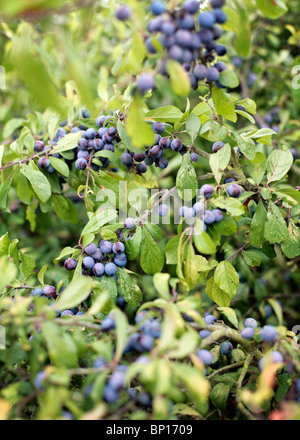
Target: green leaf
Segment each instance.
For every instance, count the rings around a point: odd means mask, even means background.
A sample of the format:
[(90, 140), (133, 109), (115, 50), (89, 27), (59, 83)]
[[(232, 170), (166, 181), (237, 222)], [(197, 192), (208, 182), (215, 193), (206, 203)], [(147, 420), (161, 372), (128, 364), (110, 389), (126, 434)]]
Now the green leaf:
[(144, 107), (142, 99), (136, 95), (130, 107), (127, 119), (126, 130), (131, 139), (132, 146), (138, 147), (149, 146), (154, 144), (155, 137), (150, 125), (145, 122), (144, 113)]
[(194, 141), (198, 135), (200, 128), (201, 124), (200, 119), (194, 114), (192, 113), (187, 117), (186, 122), (186, 130), (190, 137), (192, 141), (193, 144), (194, 142)]
[(198, 182), (196, 173), (194, 167), (192, 163), (190, 154), (185, 154), (182, 160), (182, 164), (177, 174), (176, 183), (176, 187), (179, 193), (180, 197), (186, 201), (192, 200), (196, 194), (198, 187)]
[(118, 274), (117, 272), (118, 279), (120, 283), (122, 295), (127, 303), (132, 305), (137, 306), (141, 303), (143, 297), (141, 291), (139, 287), (132, 279), (125, 269), (118, 269)]
[(76, 148), (79, 140), (81, 139), (81, 133), (80, 131), (76, 133), (70, 133), (68, 134), (58, 141), (57, 145), (54, 147), (50, 154), (59, 153), (67, 151)]
[(257, 6), (262, 12), (266, 16), (271, 19), (276, 19), (282, 16), (288, 10), (285, 2), (281, 0), (256, 0)]
[(142, 229), (141, 227), (137, 227), (134, 235), (129, 237), (131, 238), (126, 240), (125, 241), (126, 254), (129, 260), (133, 260), (137, 258), (140, 252), (142, 236)]
[(12, 119), (11, 119), (5, 124), (3, 132), (3, 138), (6, 139), (10, 137), (14, 132), (17, 129), (22, 126), (25, 121), (24, 119), (18, 118), (14, 118)]
[(243, 251), (243, 254), (242, 254), (244, 258), (246, 263), (250, 266), (260, 266), (261, 262), (261, 258), (260, 254), (254, 251)]
[(71, 247), (67, 247), (63, 249), (59, 255), (54, 261), (55, 264), (60, 260), (65, 257), (74, 253), (76, 249)]
[(191, 89), (191, 86), (189, 77), (187, 73), (181, 65), (177, 61), (173, 60), (168, 60), (167, 67), (167, 71), (170, 77), (170, 80), (171, 86), (173, 90), (177, 95), (182, 96), (184, 97), (188, 95)]
[(117, 212), (115, 210), (109, 209), (103, 212), (101, 206), (94, 214), (86, 225), (81, 234), (81, 236), (83, 236), (87, 234), (92, 233), (98, 232), (101, 227), (110, 222), (116, 219)]
[(225, 410), (230, 390), (230, 388), (228, 384), (222, 383), (218, 383), (220, 384), (215, 385), (211, 391), (210, 396), (211, 401), (216, 408), (223, 410)]
[(187, 248), (187, 253), (184, 268), (184, 273), (185, 279), (190, 289), (193, 289), (197, 283), (198, 279), (197, 260), (196, 262), (194, 248), (192, 243), (190, 243)]
[(52, 200), (54, 207), (54, 209), (59, 218), (71, 223), (77, 223), (78, 221), (78, 212), (72, 201), (66, 198), (62, 195), (53, 195), (51, 200)]
[(231, 298), (226, 292), (219, 288), (215, 281), (214, 276), (213, 276), (208, 280), (205, 291), (208, 296), (217, 304), (220, 306), (226, 307), (230, 306)]
[(170, 288), (169, 284), (170, 278), (170, 274), (166, 273), (156, 273), (153, 277), (153, 283), (155, 288), (159, 294), (160, 297), (166, 300), (170, 300), (171, 296), (169, 292)]
[(45, 264), (39, 272), (38, 275), (38, 279), (41, 285), (44, 285), (44, 276), (47, 270), (48, 266), (46, 265)]
[(212, 240), (210, 236), (207, 232), (203, 232), (200, 234), (195, 234), (193, 237), (194, 242), (195, 246), (197, 249), (201, 254), (210, 255), (215, 254), (216, 250), (216, 246), (214, 242)]
[(108, 150), (103, 150), (98, 152), (93, 156), (98, 157), (105, 157), (107, 158), (114, 164), (118, 167), (121, 167), (122, 165), (121, 161), (117, 155), (113, 152)]
[(116, 322), (116, 335), (117, 339), (116, 346), (116, 350), (114, 358), (114, 362), (118, 362), (121, 358), (124, 350), (126, 346), (127, 342), (128, 321), (126, 316), (121, 310), (116, 308), (117, 309), (114, 309), (112, 313), (114, 313)]
[(234, 71), (228, 69), (221, 72), (220, 75), (219, 79), (220, 83), (226, 87), (233, 88), (235, 88), (239, 86), (239, 80)]
[(90, 278), (82, 277), (71, 281), (71, 282), (68, 286), (62, 293), (58, 300), (55, 304), (55, 309), (59, 310), (63, 310), (72, 308), (79, 305), (81, 303), (90, 295), (92, 288), (93, 284), (93, 280)]
[(293, 163), (293, 157), (290, 151), (277, 150), (273, 150), (269, 156), (267, 162), (267, 172), (268, 184), (273, 181), (277, 181), (282, 179), (287, 173), (291, 167)]
[(22, 165), (21, 168), (21, 172), (29, 181), (31, 185), (33, 190), (39, 199), (45, 204), (50, 197), (51, 195), (51, 188), (49, 182), (45, 176), (44, 174), (39, 171), (34, 169), (27, 165)]
[(9, 260), (8, 256), (3, 255), (0, 259), (0, 271), (1, 275), (0, 280), (0, 293), (2, 293), (4, 288), (11, 283), (16, 276), (17, 274), (17, 269), (15, 265), (9, 261)]
[(229, 298), (234, 298), (239, 282), (239, 277), (236, 271), (232, 265), (229, 261), (221, 261), (218, 265), (215, 271), (214, 279), (215, 277), (215, 282), (219, 288), (227, 293), (231, 297)]
[(262, 246), (263, 242), (265, 241), (264, 238), (264, 230), (267, 217), (267, 213), (264, 206), (263, 202), (260, 200), (256, 208), (254, 216), (252, 220), (251, 225), (250, 240), (253, 245), (258, 246)]
[(280, 243), (285, 240), (289, 238), (289, 234), (287, 226), (279, 208), (272, 202), (270, 201), (269, 205), (269, 209), (267, 215), (267, 222), (265, 226), (264, 236), (268, 242), (272, 244), (276, 243)]
[(214, 226), (215, 229), (219, 234), (227, 236), (230, 236), (236, 233), (237, 231), (237, 225), (233, 218), (228, 215), (224, 215), (223, 221), (215, 223)]
[(141, 266), (144, 272), (150, 275), (154, 274), (158, 272), (161, 272), (164, 266), (164, 256), (162, 252), (146, 228), (143, 228), (143, 238), (141, 246), (141, 261), (140, 259)]
[(300, 234), (299, 227), (298, 229), (292, 221), (289, 225), (288, 230), (289, 234), (289, 238), (285, 240), (281, 243), (281, 249), (285, 256), (291, 259), (296, 257), (300, 255)]
[(226, 307), (218, 307), (217, 310), (219, 310), (232, 325), (237, 329), (238, 329), (238, 321), (236, 313), (232, 308)]
[(55, 157), (51, 157), (50, 155), (49, 159), (52, 166), (61, 174), (65, 177), (68, 177), (69, 175), (69, 169), (67, 164), (65, 161)]
[(209, 163), (212, 171), (219, 186), (222, 176), (222, 172), (224, 171), (228, 164), (230, 160), (231, 154), (231, 149), (229, 144), (225, 144), (223, 148), (221, 149), (216, 153), (210, 155)]
[(166, 106), (164, 107), (160, 107), (156, 109), (149, 111), (146, 115), (146, 117), (150, 119), (154, 119), (155, 121), (164, 122), (168, 122), (173, 123), (180, 122), (183, 116), (183, 114), (177, 107), (173, 106)]
[(235, 216), (239, 216), (244, 214), (244, 208), (241, 202), (240, 202), (236, 199), (232, 198), (222, 199), (224, 198), (219, 198), (214, 200), (214, 202), (215, 206), (224, 210), (228, 211), (231, 215)]
[(230, 100), (230, 95), (226, 93), (226, 91), (215, 86), (213, 86), (212, 91), (212, 96), (217, 114), (231, 120), (234, 122), (238, 119), (237, 118), (235, 112), (235, 108), (234, 103)]
[(169, 264), (177, 264), (177, 258), (178, 248), (180, 240), (180, 236), (175, 236), (169, 241), (165, 249), (166, 259), (166, 263)]

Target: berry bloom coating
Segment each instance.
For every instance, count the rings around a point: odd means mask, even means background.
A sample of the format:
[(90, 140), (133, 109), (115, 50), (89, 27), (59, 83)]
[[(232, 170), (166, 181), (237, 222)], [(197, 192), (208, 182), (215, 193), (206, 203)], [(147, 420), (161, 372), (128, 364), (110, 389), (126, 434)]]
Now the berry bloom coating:
[(241, 332), (241, 334), (242, 338), (247, 339), (252, 339), (254, 335), (254, 329), (250, 327), (248, 327), (244, 328)]
[(218, 80), (220, 75), (219, 71), (214, 67), (209, 67), (207, 71), (207, 81), (209, 82), (213, 82)]
[(265, 342), (269, 342), (273, 344), (275, 343), (276, 339), (278, 334), (276, 328), (270, 325), (267, 325), (263, 327), (260, 334), (263, 341)]
[(50, 298), (56, 295), (56, 290), (54, 286), (48, 285), (46, 286), (45, 286), (43, 290), (43, 294), (47, 297)]
[(51, 164), (49, 158), (45, 157), (41, 157), (43, 158), (40, 158), (38, 162), (38, 166), (41, 168), (48, 168)]
[(113, 263), (109, 263), (105, 265), (105, 272), (108, 276), (112, 276), (112, 275), (116, 274), (117, 270), (117, 266)]
[(138, 79), (137, 83), (137, 87), (139, 91), (143, 94), (148, 90), (150, 89), (154, 89), (155, 87), (155, 81), (152, 75), (148, 74), (141, 74)]
[(165, 130), (165, 124), (164, 124), (161, 122), (154, 122), (152, 126), (153, 131), (158, 134), (162, 134)]
[(235, 183), (231, 183), (227, 188), (227, 192), (230, 197), (238, 198), (240, 197), (242, 193), (242, 189), (239, 185)]
[(169, 209), (168, 205), (164, 204), (162, 204), (158, 206), (157, 210), (160, 217), (164, 217), (168, 214), (169, 210)]
[(191, 152), (191, 158), (192, 162), (197, 163), (199, 157), (197, 153), (193, 152), (192, 154)]
[(193, 72), (195, 76), (198, 80), (204, 80), (206, 78), (207, 74), (207, 70), (208, 70), (206, 66), (204, 65), (198, 65), (194, 68)]
[(99, 243), (99, 247), (102, 253), (104, 254), (108, 254), (112, 252), (112, 243), (106, 240), (104, 240)]
[(187, 12), (191, 14), (195, 14), (199, 9), (199, 1), (193, 0), (188, 0), (183, 3), (183, 9), (187, 11)]
[(83, 170), (87, 167), (87, 163), (86, 159), (82, 158), (78, 159), (77, 159), (75, 163), (75, 167), (79, 170)]
[(85, 247), (84, 252), (89, 255), (94, 255), (97, 250), (97, 246), (93, 243), (91, 243)]
[(219, 209), (215, 209), (211, 212), (215, 215), (215, 221), (217, 222), (221, 222), (223, 220), (224, 216), (223, 212)]
[(93, 259), (97, 261), (99, 261), (103, 260), (104, 257), (100, 249), (96, 249), (98, 250), (93, 254)]
[(199, 333), (200, 337), (203, 339), (204, 339), (211, 335), (212, 332), (208, 330), (201, 330)]
[(227, 184), (235, 181), (234, 180), (233, 178), (225, 178), (224, 181), (225, 184)]
[(136, 222), (134, 218), (128, 218), (124, 220), (124, 228), (128, 229), (132, 229), (135, 228), (136, 224)]
[(284, 362), (284, 359), (281, 353), (277, 351), (273, 351), (266, 356), (261, 358), (259, 361), (258, 366), (261, 371), (271, 364), (280, 363)]
[(211, 6), (214, 8), (222, 8), (224, 6), (225, 2), (225, 0), (210, 0)]
[(35, 289), (33, 289), (30, 294), (30, 296), (42, 296), (43, 294), (43, 290), (39, 288)]
[(204, 214), (205, 210), (205, 206), (203, 202), (196, 202), (193, 206), (194, 211), (196, 216), (202, 216)]
[(213, 325), (217, 323), (217, 320), (215, 316), (211, 315), (208, 315), (204, 317), (204, 322), (208, 325)]
[(233, 347), (231, 343), (229, 342), (225, 342), (221, 344), (220, 349), (221, 354), (225, 355), (226, 356), (230, 355), (233, 350)]
[(207, 350), (203, 349), (199, 351), (198, 351), (197, 355), (204, 364), (206, 366), (208, 366), (212, 364), (213, 362), (213, 356), (211, 352)]
[(148, 167), (147, 166), (145, 163), (139, 163), (137, 166), (137, 172), (142, 174), (147, 172)]
[(123, 153), (120, 158), (122, 164), (128, 167), (129, 168), (131, 167), (133, 163), (131, 155), (128, 153)]
[(203, 220), (206, 225), (208, 225), (213, 223), (217, 220), (216, 219), (214, 212), (212, 211), (207, 210), (204, 214), (203, 216)]
[(120, 267), (124, 267), (127, 263), (127, 258), (125, 254), (123, 253), (119, 253), (121, 254), (117, 254), (114, 259), (114, 263), (118, 266)]
[(178, 152), (182, 150), (183, 146), (182, 142), (178, 139), (174, 139), (171, 143), (171, 148), (173, 151)]
[(95, 276), (100, 277), (104, 274), (105, 270), (105, 268), (103, 264), (101, 263), (96, 263), (93, 268), (93, 272)]
[(198, 18), (199, 23), (202, 28), (211, 28), (214, 24), (216, 22), (216, 18), (214, 13), (212, 12), (201, 12)]
[(116, 12), (116, 18), (121, 21), (125, 21), (129, 19), (131, 16), (131, 10), (128, 6), (124, 5), (119, 8), (118, 9)]
[(77, 265), (77, 261), (76, 260), (72, 258), (68, 258), (64, 263), (64, 267), (68, 270), (70, 271), (75, 269)]
[(43, 141), (39, 141), (39, 140), (35, 142), (34, 151), (41, 152), (44, 150), (45, 146), (44, 142)]
[(214, 153), (216, 153), (217, 152), (224, 147), (224, 142), (220, 141), (218, 141), (214, 143), (212, 147), (213, 154)]
[(165, 11), (166, 13), (166, 8), (163, 2), (156, 0), (157, 1), (152, 1), (150, 7), (152, 14), (157, 16), (163, 14)]
[(61, 317), (68, 316), (74, 316), (73, 312), (70, 310), (66, 310), (61, 313)]
[(201, 195), (206, 198), (210, 198), (213, 197), (215, 191), (213, 186), (209, 184), (206, 184), (201, 187), (200, 192)]
[(95, 264), (95, 262), (93, 258), (89, 256), (90, 257), (85, 257), (82, 262), (82, 267), (87, 270), (92, 270)]
[(123, 253), (125, 251), (125, 247), (123, 243), (121, 242), (117, 242), (113, 244), (112, 249), (115, 254)]
[(171, 143), (170, 139), (166, 137), (162, 138), (161, 138), (159, 142), (159, 146), (164, 149), (166, 149), (170, 147)]
[(247, 327), (253, 328), (253, 329), (258, 327), (258, 324), (256, 320), (252, 318), (247, 318), (244, 322), (244, 326)]
[(115, 329), (116, 324), (115, 321), (114, 316), (110, 314), (103, 320), (101, 326), (104, 331), (109, 331)]

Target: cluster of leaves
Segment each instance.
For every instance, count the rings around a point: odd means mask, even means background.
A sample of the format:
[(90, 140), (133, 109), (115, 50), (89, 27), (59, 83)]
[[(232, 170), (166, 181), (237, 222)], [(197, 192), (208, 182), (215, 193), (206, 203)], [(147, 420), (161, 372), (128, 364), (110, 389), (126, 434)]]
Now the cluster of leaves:
[[(5, 7), (6, 19), (2, 26), (6, 41), (4, 64), (7, 68), (7, 99), (2, 110), (3, 129), (0, 150), (0, 200), (1, 216), (0, 265), (1, 323), (6, 333), (6, 349), (0, 351), (0, 404), (3, 418), (86, 418), (177, 419), (281, 417), (300, 418), (295, 384), (300, 372), (299, 351), (293, 328), (299, 318), (298, 267), (300, 254), (298, 164), (294, 150), (299, 129), (295, 116), (299, 107), (298, 91), (288, 86), (288, 74), (278, 88), (272, 86), (272, 72), (283, 72), (274, 59), (278, 46), (285, 38), (276, 29), (278, 17), (285, 14), (292, 37), (282, 52), (282, 64), (287, 56), (291, 65), (298, 63), (292, 48), (300, 43), (293, 24), (297, 17), (287, 11), (286, 2), (248, 1), (243, 5), (228, 2), (224, 9), (228, 17), (220, 42), (228, 47), (227, 65), (233, 61), (222, 85), (235, 89), (230, 92), (213, 84), (191, 91), (187, 72), (173, 60), (174, 73), (170, 78), (156, 74), (156, 90), (142, 95), (136, 92), (136, 76), (144, 72), (155, 74), (160, 53), (148, 57), (144, 39), (144, 30), (149, 19), (149, 2), (128, 1), (135, 19), (123, 23), (114, 18), (118, 5), (113, 1), (90, 16), (85, 8), (66, 14), (60, 2), (39, 2), (35, 11), (40, 21), (37, 27), (26, 21), (17, 24), (11, 17), (29, 11)], [(203, 229), (203, 219), (196, 216), (191, 224), (184, 218), (175, 226), (176, 208), (172, 209), (170, 224), (150, 222), (160, 204), (168, 201), (176, 191), (189, 204), (199, 200), (198, 190), (202, 183), (210, 183), (215, 189), (213, 197), (201, 199), (207, 209), (222, 209), (224, 219)], [(81, 133), (70, 133), (78, 124), (97, 129), (95, 121), (101, 111), (119, 131), (116, 150), (97, 152), (83, 172), (75, 168), (73, 159)], [(129, 269), (118, 268), (116, 276), (82, 277), (83, 249), (100, 239), (124, 242)], [(165, 170), (150, 166), (142, 176), (122, 165), (123, 152), (141, 154), (154, 142), (153, 122), (162, 122), (169, 139), (180, 139), (185, 147), (183, 155), (167, 150), (169, 165)], [(250, 316), (276, 328), (277, 339), (270, 345), (257, 331), (250, 342), (241, 336), (244, 318)], [(127, 208), (136, 225), (127, 231), (120, 216), (124, 207), (124, 183), (128, 189), (144, 193), (149, 205), (142, 206), (141, 199), (129, 200)], [(279, 135), (256, 112), (256, 101), (266, 114), (274, 107), (289, 101), (288, 109), (280, 109)], [(159, 323), (160, 331), (148, 345), (141, 340), (147, 326), (136, 317), (146, 309), (149, 321)], [(36, 142), (42, 140), (48, 148), (47, 155), (56, 173), (50, 174), (38, 167), (38, 160), (43, 153), (34, 151)], [(125, 383), (118, 389), (117, 399), (108, 398), (107, 387), (120, 367), (126, 370)], [(257, 364), (263, 356), (274, 350), (283, 356), (283, 362), (271, 363), (261, 372)], [(86, 36), (90, 49), (84, 69), (79, 68), (85, 44), (72, 38), (78, 32)], [(49, 36), (46, 31), (63, 12), (67, 21), (54, 36)], [(50, 283), (55, 286), (56, 298), (34, 295), (34, 288), (44, 288)], [(67, 257), (77, 258), (77, 269), (67, 274), (61, 265)], [(24, 80), (27, 87), (18, 105), (12, 86)], [(230, 197), (227, 188), (231, 179), (243, 189), (239, 198)], [(209, 349), (214, 361), (206, 367), (198, 350)], [(220, 343), (228, 341), (235, 347), (227, 357), (220, 350)], [(206, 312), (214, 314), (218, 322), (209, 326), (203, 318)], [(68, 134), (52, 143), (61, 124)], [(251, 30), (259, 35), (250, 57)], [(236, 56), (246, 58), (245, 66), (233, 67)], [(250, 89), (247, 77), (254, 71), (258, 76)], [(83, 107), (91, 109), (91, 118), (81, 119)], [(103, 169), (97, 156), (109, 159), (110, 165)], [(265, 49), (272, 67), (265, 75)], [(222, 140), (222, 148), (212, 153), (212, 144)], [(37, 110), (21, 119), (30, 104)], [(149, 197), (152, 188), (160, 188), (159, 196)], [(60, 53), (55, 47), (62, 40), (65, 44)], [(189, 153), (196, 153), (200, 159), (194, 163)], [(114, 321), (110, 329), (104, 326), (107, 319)], [(269, 39), (270, 49), (258, 39)], [(67, 77), (66, 96), (61, 93)], [(208, 337), (201, 337), (201, 330), (210, 332)], [(103, 40), (103, 50), (99, 51), (99, 39)], [(141, 360), (141, 353), (146, 353), (147, 362)], [(52, 243), (47, 235), (58, 236)], [(278, 36), (271, 39), (269, 29)], [(127, 347), (136, 336), (138, 342)], [(58, 11), (55, 17), (49, 4)], [(264, 34), (259, 28), (268, 24)], [(282, 403), (281, 412), (273, 412)], [(99, 356), (105, 364), (99, 366)]]

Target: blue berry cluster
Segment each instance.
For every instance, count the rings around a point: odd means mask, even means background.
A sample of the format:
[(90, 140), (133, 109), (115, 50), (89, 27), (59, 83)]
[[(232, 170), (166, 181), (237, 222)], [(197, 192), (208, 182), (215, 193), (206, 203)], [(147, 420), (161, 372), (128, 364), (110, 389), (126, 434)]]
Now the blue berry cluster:
[[(85, 255), (82, 261), (82, 276), (94, 276), (100, 278), (104, 275), (113, 276), (117, 282), (117, 274), (118, 267), (122, 268), (126, 266), (127, 262), (127, 257), (125, 251), (124, 238), (120, 231), (119, 232), (120, 241), (114, 242), (103, 239), (99, 241), (98, 246), (92, 242), (84, 248), (84, 253)], [(69, 257), (71, 258), (66, 259), (64, 263), (65, 268), (69, 271), (75, 270), (78, 264), (75, 258)], [(132, 218), (127, 218), (124, 222), (124, 228), (130, 230), (135, 228), (137, 222)]]
[[(219, 87), (223, 87), (219, 81), (220, 73), (227, 68), (224, 62), (217, 60), (217, 57), (222, 57), (227, 53), (227, 49), (223, 44), (218, 44), (217, 40), (222, 36), (222, 28), (218, 25), (226, 23), (227, 17), (222, 8), (225, 4), (225, 0), (210, 0), (212, 10), (199, 12), (200, 1), (188, 0), (183, 3), (183, 7), (173, 12), (168, 12), (165, 4), (159, 1), (152, 2), (151, 11), (155, 18), (151, 19), (148, 24), (147, 29), (150, 35), (146, 39), (146, 46), (149, 53), (154, 54), (157, 52), (155, 34), (159, 34), (158, 40), (162, 46), (166, 49), (167, 55), (162, 64), (161, 69), (161, 73), (167, 76), (166, 62), (168, 58), (174, 59), (180, 63), (188, 73), (192, 88), (197, 89), (199, 82), (207, 81), (210, 84), (214, 83)], [(153, 77), (151, 82), (149, 77), (149, 87), (144, 86), (143, 81), (138, 82), (138, 89), (143, 92), (150, 88), (155, 88)]]
[[(124, 152), (121, 156), (121, 163), (129, 168), (127, 169), (136, 169), (137, 173), (142, 174), (146, 172), (149, 166), (153, 164), (161, 169), (165, 169), (168, 165), (168, 159), (163, 155), (167, 150), (171, 150), (175, 152), (178, 152), (182, 155), (188, 151), (180, 139), (176, 138), (171, 138), (168, 136), (162, 136), (166, 129), (165, 124), (161, 122), (153, 122), (152, 128), (155, 133), (155, 144), (149, 147), (145, 147), (146, 151), (141, 153)], [(195, 153), (191, 153), (191, 157), (194, 162), (197, 162), (199, 156)]]

